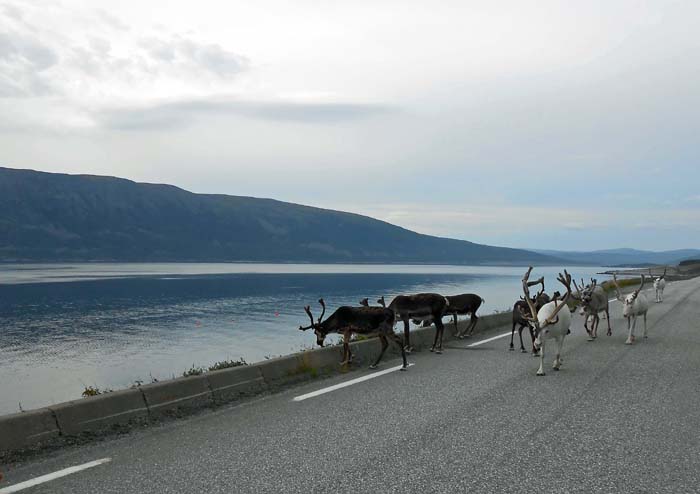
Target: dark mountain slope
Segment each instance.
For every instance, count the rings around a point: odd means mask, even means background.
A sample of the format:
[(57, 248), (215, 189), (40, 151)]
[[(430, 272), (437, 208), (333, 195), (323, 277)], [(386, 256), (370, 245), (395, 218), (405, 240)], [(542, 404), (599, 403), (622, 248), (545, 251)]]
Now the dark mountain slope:
[(557, 263), (556, 258), (523, 250), (492, 247), (469, 242), (423, 235), (369, 217), (271, 200), (237, 196), (194, 194), (173, 186), (139, 183), (111, 177), (59, 174), (0, 168), (0, 260), (45, 261), (266, 261), (420, 263)]

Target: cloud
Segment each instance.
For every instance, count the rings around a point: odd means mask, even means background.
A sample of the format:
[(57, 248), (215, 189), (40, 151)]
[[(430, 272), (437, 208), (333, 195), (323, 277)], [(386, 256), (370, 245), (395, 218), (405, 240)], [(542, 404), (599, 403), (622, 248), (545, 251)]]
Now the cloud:
[(47, 94), (51, 86), (42, 73), (59, 62), (58, 54), (35, 37), (9, 32), (0, 32), (0, 97), (4, 98), (13, 97), (22, 97)]
[(149, 38), (141, 40), (140, 45), (150, 56), (152, 60), (165, 64), (172, 65), (180, 64), (195, 69), (202, 69), (222, 77), (229, 77), (234, 76), (248, 69), (250, 64), (248, 58), (230, 51), (215, 43), (202, 43), (179, 36), (174, 36), (170, 38)]
[(314, 123), (335, 123), (372, 117), (397, 111), (388, 105), (361, 103), (327, 102), (322, 103), (271, 101), (245, 101), (221, 98), (186, 100), (147, 106), (135, 106), (103, 110), (94, 113), (98, 125), (111, 129), (126, 130), (152, 130), (178, 128), (186, 126), (197, 119), (209, 116), (239, 116), (266, 120)]

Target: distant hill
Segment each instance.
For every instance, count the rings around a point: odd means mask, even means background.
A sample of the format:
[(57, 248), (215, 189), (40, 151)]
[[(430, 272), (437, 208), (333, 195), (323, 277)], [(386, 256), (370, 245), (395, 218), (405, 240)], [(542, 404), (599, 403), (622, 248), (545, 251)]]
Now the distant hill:
[(113, 177), (59, 174), (0, 168), (0, 261), (211, 261), (323, 262), (374, 263), (509, 264), (562, 264), (556, 257), (524, 250), (494, 247), (463, 241), (419, 234), (391, 224), (360, 215), (299, 205), (268, 199), (223, 195), (195, 194), (173, 186), (139, 183)]
[(603, 266), (618, 267), (644, 267), (658, 265), (676, 265), (680, 262), (687, 259), (700, 257), (700, 250), (696, 249), (687, 249), (657, 252), (651, 251), (638, 250), (629, 248), (602, 250), (587, 252), (578, 252), (547, 250), (532, 250), (535, 252), (556, 257), (566, 258), (578, 263), (585, 263)]

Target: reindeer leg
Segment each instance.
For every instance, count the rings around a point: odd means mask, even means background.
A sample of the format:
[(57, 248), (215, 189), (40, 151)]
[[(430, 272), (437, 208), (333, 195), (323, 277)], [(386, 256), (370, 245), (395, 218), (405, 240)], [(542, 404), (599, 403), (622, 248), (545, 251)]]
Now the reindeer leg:
[(400, 370), (405, 371), (408, 367), (405, 349), (404, 348), (404, 343), (399, 335), (394, 334), (396, 333), (391, 332), (388, 336), (398, 345), (401, 351), (402, 358), (403, 362), (403, 366)]
[(444, 330), (444, 326), (440, 318), (435, 319), (436, 332), (434, 348), (436, 354), (442, 354), (442, 343)]
[(599, 325), (600, 319), (597, 313), (594, 315), (593, 324), (593, 337), (594, 339), (597, 338), (597, 330)]
[(561, 352), (563, 347), (564, 337), (565, 336), (560, 336), (562, 337), (557, 338), (556, 343), (557, 341), (557, 351), (553, 365), (553, 369), (559, 371), (560, 367), (563, 362), (561, 358)]
[(632, 325), (631, 316), (627, 318), (628, 326), (628, 337), (626, 341), (625, 340), (625, 344), (630, 345), (631, 345), (633, 341), (632, 336)]
[(536, 374), (538, 376), (545, 376), (544, 367), (545, 342), (543, 338), (541, 341), (540, 352), (540, 365), (538, 370)]
[[(516, 322), (513, 322), (511, 335), (511, 339), (509, 349), (509, 351), (514, 351), (514, 346), (513, 342), (515, 330)], [(522, 336), (521, 338), (521, 348), (522, 346)]]
[(472, 313), (471, 318), (471, 322), (468, 336), (472, 336), (473, 331), (474, 331), (476, 326), (479, 319), (479, 317), (475, 314), (477, 313)]
[(607, 336), (611, 336), (612, 335), (612, 331), (611, 326), (609, 312), (609, 308), (606, 308), (605, 311), (608, 329), (607, 334)]
[(648, 337), (647, 332), (647, 312), (644, 312), (643, 316), (644, 320), (644, 329), (643, 338), (645, 338), (646, 339)]
[(535, 333), (533, 328), (528, 324), (528, 327), (530, 334), (532, 342), (532, 355), (536, 357), (538, 356), (541, 351), (538, 351), (535, 347), (534, 343), (536, 338)]
[(429, 351), (434, 353), (437, 347), (437, 346), (439, 335), (439, 328), (436, 323), (435, 328), (436, 328), (435, 333), (433, 345), (431, 347)]
[(522, 332), (524, 328), (525, 327), (521, 324), (518, 330), (519, 337), (520, 343), (520, 349), (521, 353), (526, 353), (526, 351), (524, 347), (522, 336)]
[(344, 361), (340, 362), (340, 365), (345, 365), (349, 364), (350, 356), (349, 358), (350, 352), (349, 346), (350, 336), (350, 332), (348, 331), (344, 331), (343, 336), (343, 360)]
[(458, 338), (462, 338), (463, 336), (464, 335), (460, 334), (458, 327), (458, 318), (456, 313), (454, 313), (453, 316), (453, 321), (455, 329), (455, 337)]
[(409, 325), (410, 327), (409, 319), (407, 318), (403, 320), (404, 324), (404, 335), (405, 347), (406, 353), (411, 353), (413, 349), (410, 344), (410, 330)]
[(388, 346), (388, 344), (387, 337), (383, 334), (378, 334), (379, 338), (381, 342), (381, 350), (379, 355), (375, 362), (369, 366), (371, 369), (375, 369), (383, 356)]

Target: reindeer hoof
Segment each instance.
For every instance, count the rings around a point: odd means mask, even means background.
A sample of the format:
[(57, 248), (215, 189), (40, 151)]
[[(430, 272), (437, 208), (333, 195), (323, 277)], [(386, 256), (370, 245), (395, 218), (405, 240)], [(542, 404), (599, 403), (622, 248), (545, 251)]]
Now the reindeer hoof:
[(434, 352), (435, 350), (434, 346), (433, 348), (432, 346), (429, 350), (430, 352)]
[(628, 340), (626, 340), (625, 343), (627, 345), (631, 345), (632, 343), (632, 341)]
[(520, 352), (523, 353), (527, 353), (527, 350), (523, 349), (521, 349)]
[(376, 369), (377, 367), (377, 365), (376, 364), (372, 364), (368, 367), (371, 369)]
[(510, 351), (514, 351), (514, 347), (510, 347), (509, 350)]
[(443, 353), (442, 350), (436, 350), (435, 353), (437, 354), (441, 354)]
[(586, 340), (589, 342), (595, 341), (596, 340), (592, 337), (590, 337)]
[(560, 370), (560, 367), (556, 366), (557, 367), (553, 366), (553, 370), (558, 371)]
[(410, 354), (415, 349), (411, 346), (405, 346), (404, 349), (405, 353)]
[(403, 366), (400, 370), (401, 371), (407, 371), (408, 366), (407, 368), (407, 366)]
[(543, 372), (539, 372), (535, 375), (540, 376), (544, 376), (547, 375)]

